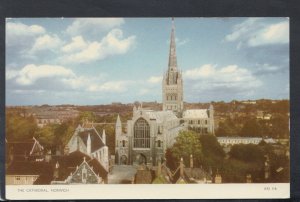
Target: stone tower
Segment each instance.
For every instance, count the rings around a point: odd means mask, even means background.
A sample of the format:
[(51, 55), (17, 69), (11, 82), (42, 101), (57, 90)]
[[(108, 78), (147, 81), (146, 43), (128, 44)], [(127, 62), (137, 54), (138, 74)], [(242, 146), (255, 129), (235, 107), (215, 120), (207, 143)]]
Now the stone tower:
[(163, 106), (163, 110), (170, 110), (174, 111), (177, 115), (181, 116), (183, 109), (183, 85), (182, 74), (179, 70), (177, 66), (176, 46), (175, 41), (175, 31), (174, 20), (172, 17), (172, 26), (170, 42), (170, 47), (169, 58), (168, 69), (166, 73), (164, 74), (163, 79), (162, 90)]
[(118, 115), (115, 127), (115, 163), (118, 164), (128, 164), (128, 146), (129, 146), (128, 142), (128, 138), (126, 134), (122, 132), (122, 123), (119, 115)]

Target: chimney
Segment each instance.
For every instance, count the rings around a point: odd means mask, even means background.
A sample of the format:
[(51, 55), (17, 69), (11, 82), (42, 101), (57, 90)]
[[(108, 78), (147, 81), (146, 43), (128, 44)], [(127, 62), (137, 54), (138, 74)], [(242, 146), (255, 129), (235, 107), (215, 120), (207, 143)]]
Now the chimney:
[(106, 136), (105, 129), (103, 129), (102, 138), (104, 144), (106, 145)]
[(90, 155), (91, 155), (91, 139), (90, 134), (88, 134), (87, 143), (87, 154)]
[(53, 175), (54, 179), (57, 179), (59, 176), (59, 164), (57, 161), (56, 163)]
[(183, 171), (184, 168), (183, 159), (181, 156), (180, 165), (180, 176), (183, 177), (184, 169)]
[(246, 183), (252, 183), (252, 179), (251, 174), (247, 174), (246, 177)]
[(158, 162), (157, 171), (157, 176), (158, 178), (161, 174), (161, 161), (159, 158)]
[(193, 155), (191, 153), (190, 158), (190, 168), (193, 168)]
[(221, 184), (222, 182), (222, 178), (218, 171), (218, 168), (217, 171), (215, 178), (215, 183), (217, 184)]
[(51, 150), (49, 149), (46, 153), (45, 158), (45, 162), (49, 163), (51, 160)]

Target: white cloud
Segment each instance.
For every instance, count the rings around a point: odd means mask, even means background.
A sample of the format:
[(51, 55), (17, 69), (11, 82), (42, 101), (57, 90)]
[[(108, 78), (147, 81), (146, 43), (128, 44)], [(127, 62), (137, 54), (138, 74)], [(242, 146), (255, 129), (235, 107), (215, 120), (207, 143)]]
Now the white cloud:
[(288, 70), (288, 68), (286, 68), (283, 66), (279, 66), (271, 65), (266, 63), (264, 64), (256, 64), (255, 67), (256, 65), (254, 72), (255, 75), (259, 76), (263, 76), (273, 74), (281, 73)]
[(81, 50), (87, 47), (87, 43), (85, 41), (82, 36), (77, 36), (72, 38), (72, 42), (69, 43), (62, 47), (62, 51), (67, 53), (76, 51)]
[(79, 19), (75, 19), (73, 22), (66, 30), (67, 33), (73, 36), (79, 35), (83, 33), (98, 32), (103, 31), (107, 31), (113, 28), (118, 27), (125, 22), (123, 18), (77, 18)]
[[(183, 39), (180, 39), (176, 37), (175, 40), (176, 45), (178, 46), (182, 46), (190, 42), (191, 41), (187, 38)], [(170, 44), (170, 40), (169, 38), (166, 42), (167, 46), (168, 45)]]
[(285, 22), (281, 22), (276, 24), (271, 25), (262, 30), (259, 31), (256, 35), (249, 38), (248, 43), (249, 46), (254, 46), (252, 47), (268, 44), (284, 44), (289, 42), (289, 24), (286, 20)]
[(61, 66), (45, 65), (43, 65), (37, 66), (33, 64), (29, 64), (22, 68), (15, 77), (16, 78), (16, 82), (20, 85), (30, 85), (34, 84), (37, 80), (45, 78), (58, 77), (74, 77), (75, 75), (71, 70)]
[(190, 40), (188, 38), (181, 40), (180, 41), (177, 37), (175, 40), (177, 45), (180, 46), (184, 45), (188, 43), (189, 43)]
[(241, 23), (234, 26), (233, 28), (233, 32), (225, 36), (225, 41), (229, 42), (233, 42), (237, 41), (238, 43), (237, 47), (238, 49), (244, 46), (248, 46), (252, 47), (265, 45), (272, 44), (284, 44), (289, 43), (289, 21), (285, 20), (281, 22), (270, 24), (266, 24), (263, 20), (263, 18), (249, 18)]
[[(115, 55), (124, 54), (132, 47), (135, 41), (135, 36), (131, 36), (127, 38), (123, 38), (123, 34), (122, 30), (118, 29), (112, 29), (101, 41), (101, 42), (96, 41), (92, 42), (88, 42), (85, 44), (87, 44), (85, 48), (78, 52), (77, 52), (70, 54), (64, 55), (61, 59), (62, 62), (67, 63), (85, 63), (89, 62), (103, 59), (109, 56)], [(81, 42), (84, 42), (83, 38)]]
[(14, 78), (18, 76), (18, 71), (16, 70), (6, 70), (6, 80), (9, 80)]
[(231, 89), (237, 91), (242, 91), (251, 89), (256, 88), (262, 85), (262, 82), (258, 79), (248, 70), (244, 68), (239, 67), (236, 65), (231, 65), (219, 68), (215, 65), (207, 64), (200, 67), (185, 71), (183, 76), (187, 84), (191, 86), (188, 87), (194, 90), (207, 91), (217, 89)]
[(31, 52), (34, 52), (44, 50), (55, 50), (62, 45), (63, 42), (62, 42), (60, 38), (56, 35), (50, 36), (52, 35), (44, 34), (46, 35), (41, 36), (36, 39), (34, 44), (31, 50)]
[[(21, 69), (19, 71), (15, 70), (8, 70), (6, 73), (6, 80), (14, 80), (21, 89), (13, 89), (16, 90), (29, 90), (21, 88), (31, 86), (29, 87), (35, 90), (44, 90), (44, 91), (53, 89), (70, 90), (81, 92), (100, 92), (113, 93), (118, 92), (118, 93), (127, 91), (129, 85), (133, 84), (135, 82), (128, 80), (108, 81), (103, 78), (106, 78), (102, 75), (87, 76), (83, 75), (78, 76), (70, 69), (62, 66), (50, 65), (40, 65), (30, 64), (25, 66)], [(46, 83), (47, 89), (44, 89)], [(39, 81), (39, 83), (36, 82)]]
[(39, 35), (45, 33), (45, 29), (41, 26), (37, 25), (26, 25), (22, 23), (7, 22), (6, 25), (6, 31), (7, 37), (18, 36), (34, 36)]
[(7, 22), (6, 25), (6, 46), (16, 46), (20, 47), (20, 45), (25, 44), (26, 44), (33, 41), (35, 38), (36, 37), (41, 35), (45, 33), (46, 31), (44, 27), (37, 25), (27, 25), (22, 23), (14, 22)]
[(198, 79), (200, 78), (212, 76), (215, 72), (215, 66), (212, 66), (211, 64), (207, 64), (200, 67), (201, 68), (196, 68), (188, 70), (185, 72), (184, 73), (185, 77), (189, 79)]
[(109, 81), (101, 84), (91, 84), (87, 89), (88, 91), (93, 92), (123, 92), (127, 91), (128, 84), (129, 85), (133, 83), (133, 81)]
[(161, 76), (152, 76), (146, 81), (152, 84), (162, 83), (160, 82), (162, 82), (162, 78), (164, 77)]
[(248, 19), (241, 23), (234, 26), (233, 28), (233, 32), (230, 34), (226, 35), (225, 40), (230, 42), (235, 41), (241, 38), (247, 36), (245, 35), (251, 34), (249, 33), (256, 30), (254, 29), (261, 26), (261, 24), (257, 22), (261, 19), (259, 18), (248, 18)]

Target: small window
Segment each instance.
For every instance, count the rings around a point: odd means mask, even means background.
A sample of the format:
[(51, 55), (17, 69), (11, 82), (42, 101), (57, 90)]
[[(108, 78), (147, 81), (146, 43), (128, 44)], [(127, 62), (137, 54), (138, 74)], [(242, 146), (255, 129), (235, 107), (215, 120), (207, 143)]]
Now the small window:
[(122, 141), (122, 146), (125, 147), (125, 140)]
[(161, 147), (161, 140), (158, 140), (157, 145), (159, 147)]

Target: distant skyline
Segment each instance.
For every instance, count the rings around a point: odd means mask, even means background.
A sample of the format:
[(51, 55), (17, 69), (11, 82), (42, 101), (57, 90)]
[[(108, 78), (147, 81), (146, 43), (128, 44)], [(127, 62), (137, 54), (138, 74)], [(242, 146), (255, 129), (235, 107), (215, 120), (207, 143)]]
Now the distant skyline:
[[(56, 105), (63, 104), (90, 105), (107, 104), (114, 102), (131, 103), (135, 101), (153, 101), (162, 102), (162, 77), (168, 66), (169, 42), (171, 27), (171, 18), (7, 18), (6, 23), (6, 105), (39, 105), (43, 104)], [(199, 102), (264, 99), (289, 99), (289, 18), (175, 18), (175, 29), (178, 67), (183, 71), (184, 95), (184, 102)]]

